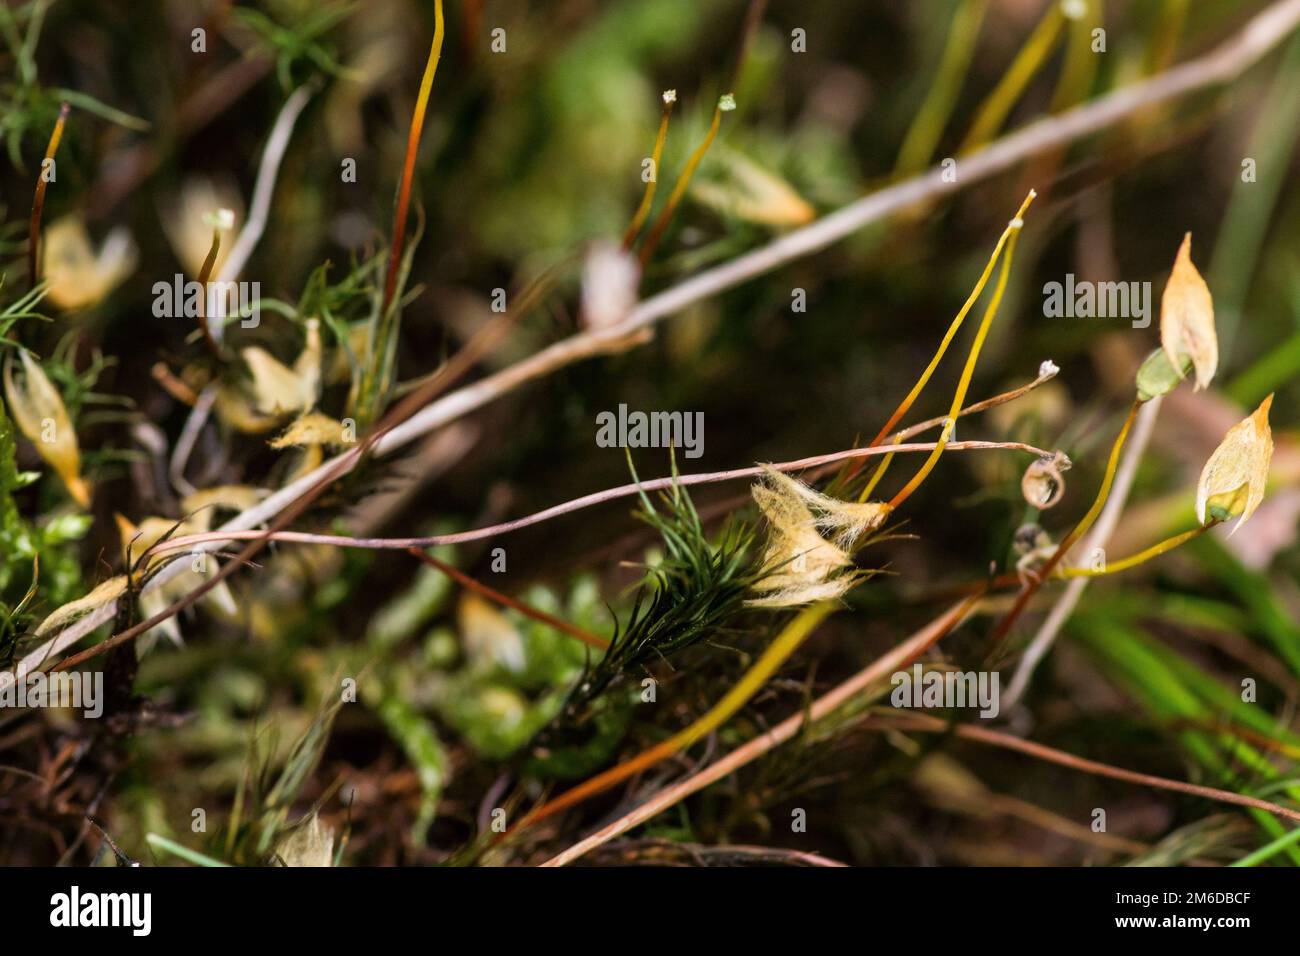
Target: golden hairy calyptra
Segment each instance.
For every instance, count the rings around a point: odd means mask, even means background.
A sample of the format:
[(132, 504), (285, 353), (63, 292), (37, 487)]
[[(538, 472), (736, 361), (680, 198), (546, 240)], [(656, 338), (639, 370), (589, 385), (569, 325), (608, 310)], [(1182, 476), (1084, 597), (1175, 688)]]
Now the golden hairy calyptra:
[[(891, 511), (889, 505), (878, 502), (844, 502), (816, 491), (808, 486), (773, 469), (767, 467), (763, 481), (753, 485), (752, 494), (768, 523), (769, 536), (765, 564), (774, 570), (754, 586), (764, 597), (748, 601), (749, 606), (790, 607), (840, 597), (861, 580), (862, 575), (850, 569), (853, 563), (848, 552), (862, 535), (879, 527)], [(822, 532), (832, 534), (833, 540), (824, 539)]]
[(1184, 237), (1162, 297), (1160, 325), (1162, 346), (1174, 369), (1181, 369), (1184, 358), (1190, 359), (1195, 373), (1195, 389), (1200, 390), (1208, 386), (1216, 371), (1218, 362), (1218, 347), (1212, 298), (1208, 286), (1191, 260), (1191, 232)]

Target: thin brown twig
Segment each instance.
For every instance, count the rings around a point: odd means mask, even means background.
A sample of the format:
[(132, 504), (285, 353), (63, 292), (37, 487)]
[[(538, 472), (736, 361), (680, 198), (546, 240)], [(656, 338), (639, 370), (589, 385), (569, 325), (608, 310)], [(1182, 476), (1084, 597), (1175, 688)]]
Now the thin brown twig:
[[(1010, 390), (969, 405), (958, 412), (957, 419), (1007, 403), (1019, 398), (1054, 378), (1060, 371), (1052, 362), (1044, 362), (1038, 377), (1032, 381)], [(937, 416), (909, 426), (888, 436), (891, 444), (896, 444), (947, 422), (948, 416)], [(731, 511), (745, 503), (749, 499), (747, 494), (716, 502), (700, 512), (701, 518), (706, 521)], [(804, 480), (809, 481), (817, 480), (833, 469), (834, 463), (812, 468)], [(1020, 579), (1013, 575), (1010, 584)], [(971, 593), (968, 588), (959, 593)], [(781, 470), (780, 465), (775, 465), (776, 470)], [(872, 455), (881, 453), (873, 450)], [(952, 442), (945, 447), (952, 448)]]
[(551, 615), (490, 587), (458, 569), (416, 547), (411, 547), (410, 553), (428, 565), (440, 571), (467, 588), (497, 603), (513, 609), (531, 618), (572, 636), (585, 643), (600, 650), (606, 650), (610, 644), (607, 640), (555, 616)]
[(689, 860), (696, 866), (720, 865), (731, 866), (754, 864), (778, 864), (809, 867), (846, 867), (845, 863), (808, 851), (801, 851), (788, 848), (738, 844), (711, 846), (661, 839), (626, 840), (606, 848), (605, 853), (623, 865), (645, 865), (664, 866)]
[(1300, 812), (1262, 799), (1232, 792), (1125, 769), (1074, 755), (1052, 747), (972, 724), (956, 724), (928, 715), (909, 713), (895, 716), (867, 719), (866, 725), (929, 732), (952, 733), (960, 737), (1016, 751), (1081, 772), (1264, 811), (1300, 822)]
[(1211, 52), (1181, 64), (1149, 80), (1118, 89), (1065, 112), (1038, 119), (961, 160), (955, 180), (939, 167), (868, 195), (804, 227), (795, 230), (761, 248), (703, 272), (647, 300), (634, 311), (627, 325), (644, 326), (676, 313), (694, 303), (836, 243), (864, 227), (906, 209), (924, 205), (1006, 171), (1026, 159), (1097, 133), (1139, 112), (1193, 92), (1230, 82), (1273, 50), (1300, 25), (1300, 0), (1283, 0), (1258, 13), (1238, 33)]
[[(957, 419), (1011, 402), (1025, 395), (1056, 377), (1060, 370), (1051, 362), (1045, 364), (1038, 377), (1023, 385), (964, 407), (957, 414)], [(946, 423), (949, 417), (943, 414), (906, 427), (888, 436), (891, 442), (896, 443)], [(950, 442), (948, 448), (953, 447)]]
[[(270, 540), (294, 543), (333, 545), (364, 549), (410, 549), (471, 542), (511, 532), (606, 502), (678, 486), (690, 486), (762, 476), (767, 468), (783, 472), (800, 471), (851, 459), (891, 454), (934, 451), (936, 443), (912, 443), (851, 449), (782, 463), (746, 467), (727, 471), (671, 476), (617, 486), (564, 502), (523, 517), (477, 529), (431, 536), (404, 538), (358, 538), (336, 535), (280, 531), (271, 534)], [(157, 554), (188, 549), (196, 545), (220, 541), (247, 540), (260, 537), (266, 533), (258, 530), (241, 531), (218, 530), (168, 539), (157, 544), (148, 553)], [(947, 450), (1013, 450), (1041, 457), (1052, 453), (1031, 445), (1015, 442), (965, 441), (946, 444)]]
[[(797, 714), (700, 771), (660, 792), (638, 807), (547, 861), (543, 866), (562, 866), (651, 818), (681, 800), (723, 778), (792, 737), (807, 724), (819, 720), (867, 688), (919, 657), (927, 648), (956, 627), (973, 606), (975, 596), (949, 610), (862, 671), (815, 701), (806, 713)], [(1300, 812), (1259, 798), (1129, 770), (1081, 757), (1038, 743), (969, 724), (954, 724), (928, 715), (910, 713), (889, 718), (870, 718), (881, 725), (932, 732), (953, 732), (958, 736), (1009, 749), (1086, 773), (1259, 810), (1300, 822)]]
[[(258, 552), (273, 534), (292, 521), (336, 479), (348, 473), (364, 455), (383, 448), (385, 439), (409, 421), (416, 409), (423, 407), (472, 368), (485, 355), (490, 353), (519, 315), (527, 314), (549, 287), (554, 277), (548, 272), (524, 290), (515, 309), (497, 315), (417, 389), (400, 401), (363, 440), (361, 446), (335, 457), (266, 500), (277, 499), (266, 518), (276, 517), (269, 528), (258, 533), (257, 540), (209, 579), (149, 619), (58, 665), (61, 670), (115, 647), (190, 606)], [(70, 645), (115, 616), (118, 601), (111, 601), (72, 624), (23, 658), (22, 667), (30, 672), (50, 667), (49, 656)], [(185, 569), (182, 562), (174, 562), (155, 573), (146, 588), (159, 587)], [(0, 690), (14, 678), (0, 671)], [(257, 512), (257, 505), (242, 514), (244, 519)], [(237, 516), (227, 527), (240, 522)]]

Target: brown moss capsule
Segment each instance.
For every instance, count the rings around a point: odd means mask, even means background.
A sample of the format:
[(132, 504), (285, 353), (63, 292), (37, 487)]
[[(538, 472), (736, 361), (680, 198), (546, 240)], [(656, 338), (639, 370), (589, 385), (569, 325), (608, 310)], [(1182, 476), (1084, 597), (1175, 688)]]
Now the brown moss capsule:
[(1022, 478), (1021, 489), (1026, 502), (1039, 509), (1047, 509), (1056, 505), (1063, 496), (1065, 485), (1062, 473), (1070, 468), (1072, 463), (1064, 453), (1057, 451), (1051, 456), (1039, 458), (1028, 467)]

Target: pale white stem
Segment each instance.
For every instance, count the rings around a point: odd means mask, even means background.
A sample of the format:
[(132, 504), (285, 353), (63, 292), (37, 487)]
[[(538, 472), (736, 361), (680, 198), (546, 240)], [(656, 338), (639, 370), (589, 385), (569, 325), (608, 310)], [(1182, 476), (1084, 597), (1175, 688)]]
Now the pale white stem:
[(169, 466), (169, 478), (175, 490), (184, 497), (193, 494), (196, 489), (185, 479), (184, 474), (191, 454), (217, 396), (217, 386), (209, 385), (202, 390), (194, 404), (173, 450)]
[[(238, 278), (265, 230), (269, 215), (271, 201), (280, 166), (289, 143), (296, 121), (313, 93), (311, 86), (304, 85), (293, 92), (281, 108), (263, 151), (248, 218), (214, 281), (221, 284)], [(206, 313), (209, 317), (209, 326), (214, 337), (218, 342), (222, 338), (226, 309), (210, 301)]]

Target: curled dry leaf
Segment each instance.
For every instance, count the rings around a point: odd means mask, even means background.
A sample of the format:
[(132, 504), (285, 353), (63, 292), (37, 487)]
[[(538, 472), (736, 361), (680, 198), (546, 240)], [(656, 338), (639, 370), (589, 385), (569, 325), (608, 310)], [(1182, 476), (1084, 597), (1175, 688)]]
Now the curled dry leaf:
[(252, 375), (252, 390), (255, 407), (264, 415), (282, 415), (312, 408), (319, 396), (321, 381), (321, 340), (318, 320), (308, 320), (306, 328), (306, 344), (292, 368), (288, 368), (264, 350), (257, 347), (244, 348), (241, 353)]
[(4, 372), (4, 387), (12, 418), (22, 432), (33, 444), (40, 455), (57, 473), (73, 498), (84, 508), (90, 503), (90, 487), (81, 477), (78, 439), (59, 393), (42, 368), (26, 350), (19, 349), (19, 355), (24, 371), (23, 381), (15, 381), (11, 356), (6, 362)]
[(339, 447), (351, 442), (348, 428), (341, 422), (319, 412), (311, 412), (295, 420), (282, 435), (270, 442), (271, 448), (280, 449), (296, 446), (318, 446), (325, 445)]
[(218, 394), (215, 407), (222, 419), (240, 431), (256, 434), (274, 429), (286, 416), (310, 410), (319, 398), (322, 380), (322, 345), (318, 320), (313, 319), (306, 322), (306, 343), (291, 369), (260, 347), (247, 347), (239, 352), (251, 374), (246, 391), (224, 384)]
[(66, 312), (95, 306), (134, 271), (137, 261), (137, 250), (127, 230), (120, 227), (111, 231), (97, 253), (93, 248), (85, 226), (79, 216), (71, 215), (58, 220), (45, 229), (42, 248), (43, 277), (47, 283), (47, 294), (51, 301)]
[(1197, 488), (1196, 515), (1202, 526), (1212, 520), (1221, 521), (1240, 515), (1232, 533), (1239, 529), (1263, 501), (1273, 450), (1273, 443), (1268, 414), (1273, 398), (1271, 393), (1251, 415), (1231, 428), (1204, 467)]
[(815, 210), (788, 182), (734, 150), (717, 150), (722, 177), (696, 183), (691, 191), (697, 200), (723, 214), (757, 224), (778, 227), (803, 225), (815, 218)]
[(283, 417), (275, 415), (263, 415), (257, 411), (250, 400), (241, 389), (224, 384), (219, 387), (213, 409), (221, 421), (238, 431), (247, 434), (262, 434), (272, 431), (281, 424)]
[(1191, 234), (1187, 233), (1180, 248), (1162, 298), (1160, 327), (1162, 347), (1173, 368), (1182, 370), (1184, 359), (1189, 359), (1195, 371), (1195, 389), (1200, 390), (1208, 386), (1217, 369), (1218, 347), (1212, 298), (1209, 288), (1191, 260)]
[(822, 531), (830, 533), (835, 544), (846, 551), (851, 550), (863, 535), (878, 528), (893, 510), (886, 502), (849, 502), (821, 493), (784, 473), (769, 467), (764, 469), (768, 483), (800, 499), (814, 512), (815, 526)]

